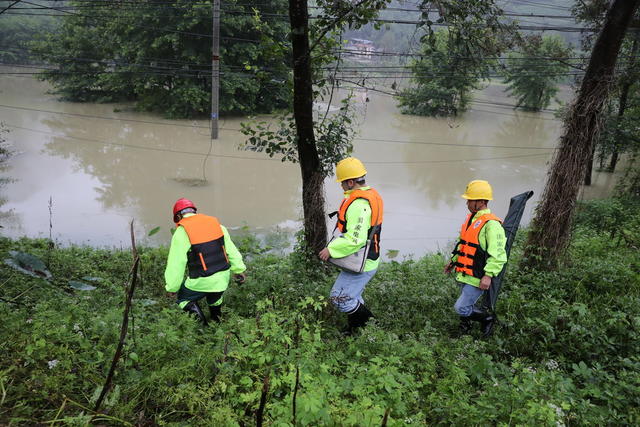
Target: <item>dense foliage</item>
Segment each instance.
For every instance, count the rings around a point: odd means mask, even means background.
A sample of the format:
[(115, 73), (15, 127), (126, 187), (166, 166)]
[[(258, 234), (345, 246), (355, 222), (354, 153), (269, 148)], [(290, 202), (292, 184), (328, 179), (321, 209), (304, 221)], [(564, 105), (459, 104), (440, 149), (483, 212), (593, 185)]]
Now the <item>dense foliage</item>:
[(565, 78), (565, 74), (569, 69), (568, 60), (571, 56), (572, 49), (565, 46), (561, 38), (557, 36), (544, 35), (546, 36), (532, 36), (527, 38), (525, 43), (516, 51), (509, 54), (506, 61), (504, 72), (505, 82), (508, 86), (508, 92), (517, 99), (516, 106), (528, 110), (537, 111), (547, 108), (558, 91), (558, 83)]
[[(60, 29), (33, 47), (42, 59), (54, 65), (56, 69), (46, 72), (45, 76), (64, 98), (75, 101), (112, 101), (135, 100), (139, 109), (158, 111), (170, 117), (188, 117), (209, 114), (211, 107), (212, 10), (210, 1), (174, 0), (161, 3), (149, 1), (114, 3), (89, 6), (83, 1), (70, 1), (77, 9), (63, 16)], [(287, 16), (287, 2), (282, 0), (259, 3), (254, 7), (240, 1), (225, 2), (221, 17), (220, 41), (220, 112), (249, 114), (272, 111), (287, 105), (289, 92), (289, 52), (287, 46), (288, 22), (284, 19), (272, 19), (272, 15)]]
[[(26, 16), (21, 15), (20, 9), (16, 10), (14, 5), (14, 10), (10, 9), (3, 14), (0, 29), (0, 62), (3, 64), (22, 64), (31, 62), (34, 59), (30, 53), (29, 45), (32, 40), (44, 32), (53, 32), (56, 28), (56, 23), (55, 18), (42, 15)], [(5, 8), (14, 2), (0, 1), (0, 10)]]
[[(511, 44), (515, 35), (514, 26), (505, 24), (500, 21), (502, 10), (496, 6), (494, 0), (475, 0), (463, 2), (449, 0), (437, 3), (439, 17), (437, 21), (430, 9), (425, 7), (422, 16), (426, 33), (421, 39), (421, 55), (410, 64), (412, 85), (400, 93), (399, 105), (403, 113), (430, 116), (454, 116), (465, 111), (471, 99), (472, 90), (477, 89), (482, 81), (488, 79), (495, 66), (500, 53)], [(431, 27), (447, 22), (447, 29), (436, 31)], [(425, 6), (432, 2), (424, 1)]]
[(403, 113), (430, 116), (454, 116), (465, 111), (471, 99), (471, 91), (478, 88), (482, 75), (474, 65), (474, 60), (466, 53), (459, 50), (451, 51), (450, 36), (447, 31), (440, 31), (434, 36), (436, 40), (434, 45), (428, 44), (424, 45), (422, 55), (419, 59), (413, 61), (410, 66), (415, 85), (404, 90), (399, 97), (399, 106)]
[[(126, 350), (101, 414), (90, 411), (103, 383), (118, 339), (124, 289), (131, 262), (130, 253), (81, 247), (53, 248), (45, 240), (0, 240), (2, 259), (14, 248), (47, 259), (54, 278), (48, 281), (23, 275), (3, 264), (0, 268), (2, 278), (0, 346), (4, 356), (0, 362), (0, 423), (27, 424), (54, 422), (65, 425), (93, 423), (150, 425), (184, 422), (194, 425), (255, 425), (262, 402), (264, 423), (276, 425), (381, 425), (386, 414), (387, 425), (425, 424), (488, 425), (627, 425), (640, 423), (640, 315), (640, 253), (637, 240), (610, 239), (610, 230), (603, 226), (619, 208), (625, 211), (613, 228), (633, 227), (638, 237), (638, 206), (627, 205), (611, 209), (609, 201), (584, 206), (565, 269), (552, 273), (517, 269), (519, 242), (515, 247), (499, 306), (503, 325), (492, 339), (483, 341), (474, 336), (457, 337), (457, 319), (451, 307), (458, 293), (450, 278), (442, 276), (443, 257), (435, 254), (419, 260), (385, 263), (364, 294), (377, 319), (358, 336), (345, 338), (336, 329), (344, 320), (325, 301), (336, 271), (314, 267), (295, 253), (284, 258), (257, 247), (252, 238), (237, 239), (250, 267), (250, 280), (242, 286), (232, 285), (225, 298), (224, 323), (203, 330), (164, 296), (162, 274), (167, 249), (142, 249), (141, 287), (136, 291)], [(98, 289), (84, 292), (69, 287), (69, 280), (90, 280)]]

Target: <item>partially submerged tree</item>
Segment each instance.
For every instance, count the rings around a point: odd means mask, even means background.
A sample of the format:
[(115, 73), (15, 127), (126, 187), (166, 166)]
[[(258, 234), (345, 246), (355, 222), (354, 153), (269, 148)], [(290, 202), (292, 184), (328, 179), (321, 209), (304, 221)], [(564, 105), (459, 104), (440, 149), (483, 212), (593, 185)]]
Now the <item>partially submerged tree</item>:
[[(453, 116), (465, 111), (471, 98), (471, 91), (479, 87), (481, 81), (489, 78), (499, 55), (513, 40), (515, 34), (513, 25), (506, 25), (501, 22), (502, 10), (496, 6), (494, 0), (470, 0), (462, 2), (455, 0), (443, 0), (422, 2), (424, 35), (421, 39), (422, 49), (420, 57), (411, 64), (413, 85), (400, 93), (399, 104), (403, 113), (432, 116)], [(432, 27), (445, 24), (448, 28), (435, 31)], [(435, 6), (438, 18), (434, 17), (433, 6)]]
[(534, 35), (526, 38), (519, 49), (509, 54), (504, 68), (505, 82), (508, 86), (508, 92), (517, 99), (516, 106), (527, 110), (538, 111), (547, 107), (558, 91), (558, 84), (564, 77), (569, 67), (566, 59), (571, 56), (572, 49), (564, 45), (563, 40), (558, 36), (545, 35), (545, 36)]
[(586, 171), (593, 146), (602, 127), (603, 111), (613, 79), (615, 66), (623, 39), (632, 17), (640, 4), (640, 0), (614, 0), (611, 4), (601, 31), (594, 45), (586, 72), (576, 99), (572, 105), (565, 119), (565, 126), (558, 150), (549, 173), (542, 199), (536, 210), (536, 214), (528, 236), (526, 265), (544, 268), (555, 268), (564, 254), (569, 242), (572, 220), (578, 192)]
[[(69, 2), (76, 10), (60, 9), (62, 24), (59, 31), (51, 34), (33, 47), (41, 59), (56, 67), (43, 75), (63, 98), (75, 101), (107, 102), (129, 100), (135, 101), (139, 109), (160, 112), (172, 118), (208, 116), (211, 108), (211, 79), (212, 11), (211, 0), (170, 0), (161, 4), (145, 0), (137, 2), (112, 2), (106, 7), (78, 0)], [(271, 19), (273, 14), (283, 16), (287, 11), (287, 0), (260, 2), (253, 6), (237, 0), (225, 1), (220, 28), (220, 71), (220, 112), (246, 114), (271, 112), (287, 106), (290, 53), (287, 42), (288, 24), (283, 18)]]
[(427, 116), (456, 116), (460, 113), (466, 111), (471, 100), (471, 91), (480, 87), (480, 82), (488, 73), (484, 63), (480, 63), (473, 58), (466, 47), (457, 45), (448, 31), (442, 30), (435, 34), (431, 43), (425, 43), (421, 53), (421, 57), (410, 64), (413, 84), (399, 94), (399, 107), (404, 114), (409, 114)]

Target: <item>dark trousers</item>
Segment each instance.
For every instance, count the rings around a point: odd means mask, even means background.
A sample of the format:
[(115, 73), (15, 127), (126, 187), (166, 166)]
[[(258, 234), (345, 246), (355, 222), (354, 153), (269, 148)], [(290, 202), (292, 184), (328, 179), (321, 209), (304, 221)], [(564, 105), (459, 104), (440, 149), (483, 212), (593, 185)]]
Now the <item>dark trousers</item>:
[(180, 308), (184, 308), (185, 305), (192, 301), (198, 301), (203, 298), (206, 298), (207, 305), (212, 306), (218, 306), (222, 304), (224, 292), (204, 292), (196, 291), (186, 288), (183, 282), (180, 288), (177, 293), (177, 303), (179, 304)]

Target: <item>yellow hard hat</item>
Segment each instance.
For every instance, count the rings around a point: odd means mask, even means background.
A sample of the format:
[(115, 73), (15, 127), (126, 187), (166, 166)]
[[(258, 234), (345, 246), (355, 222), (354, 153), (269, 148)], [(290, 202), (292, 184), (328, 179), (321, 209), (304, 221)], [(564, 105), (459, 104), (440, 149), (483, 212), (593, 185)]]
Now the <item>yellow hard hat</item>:
[(460, 196), (468, 200), (493, 200), (492, 193), (492, 188), (488, 182), (484, 180), (473, 180), (467, 185), (465, 193)]
[(341, 182), (349, 179), (353, 179), (361, 177), (367, 174), (367, 172), (362, 162), (356, 158), (352, 157), (349, 157), (344, 159), (337, 163), (336, 168), (336, 172), (337, 182)]

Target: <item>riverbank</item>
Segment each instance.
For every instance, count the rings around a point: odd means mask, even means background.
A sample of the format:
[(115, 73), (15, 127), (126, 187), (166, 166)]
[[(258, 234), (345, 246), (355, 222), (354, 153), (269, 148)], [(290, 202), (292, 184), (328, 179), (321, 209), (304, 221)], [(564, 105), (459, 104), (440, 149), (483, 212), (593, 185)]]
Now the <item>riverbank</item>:
[(591, 202), (579, 217), (566, 266), (557, 272), (521, 271), (517, 269), (524, 232), (518, 236), (498, 307), (502, 323), (494, 338), (456, 337), (457, 319), (451, 307), (458, 293), (451, 279), (442, 275), (443, 255), (431, 254), (418, 260), (384, 263), (364, 294), (377, 319), (360, 334), (347, 339), (337, 332), (345, 319), (327, 305), (326, 297), (337, 272), (309, 265), (295, 253), (285, 257), (266, 253), (250, 236), (237, 240), (249, 267), (249, 280), (243, 285), (232, 284), (225, 295), (224, 320), (221, 325), (202, 330), (163, 295), (163, 274), (167, 248), (141, 248), (140, 280), (134, 298), (127, 342), (110, 391), (98, 415), (91, 411), (107, 375), (118, 340), (125, 290), (132, 261), (131, 252), (84, 247), (50, 248), (46, 240), (0, 239), (0, 256), (5, 260), (13, 250), (29, 253), (45, 261), (53, 277), (48, 280), (25, 275), (3, 264), (0, 308), (4, 326), (0, 329), (3, 357), (0, 364), (0, 423), (16, 425), (52, 422), (56, 425), (83, 425), (91, 421), (111, 425), (153, 425), (185, 422), (192, 425), (254, 425), (260, 417), (267, 425), (383, 425), (428, 424), (485, 425), (489, 424), (566, 425), (639, 424), (640, 408), (640, 255), (633, 234), (610, 234), (609, 226), (631, 231), (638, 227), (638, 210), (620, 211), (609, 202)]

